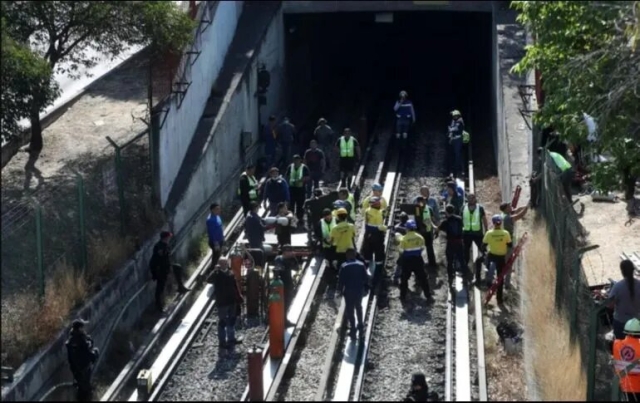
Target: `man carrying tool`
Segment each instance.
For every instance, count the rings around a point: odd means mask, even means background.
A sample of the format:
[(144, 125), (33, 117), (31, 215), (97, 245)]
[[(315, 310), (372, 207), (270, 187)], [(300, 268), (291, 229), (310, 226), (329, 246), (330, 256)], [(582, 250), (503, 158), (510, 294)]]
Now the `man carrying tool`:
[(345, 253), (346, 260), (340, 267), (337, 291), (344, 297), (345, 305), (345, 312), (350, 328), (349, 337), (355, 341), (357, 331), (359, 334), (360, 338), (364, 338), (364, 326), (362, 304), (362, 299), (367, 292), (371, 279), (371, 275), (364, 263), (356, 259), (356, 250), (350, 247)]
[(384, 235), (387, 229), (384, 223), (384, 217), (381, 208), (381, 200), (377, 197), (372, 197), (370, 200), (370, 205), (365, 212), (365, 234), (362, 253), (365, 261), (370, 262), (375, 254), (376, 262), (385, 262), (385, 256)]
[[(470, 262), (472, 245), (475, 243), (479, 251), (482, 250), (483, 244), (482, 244), (484, 235), (488, 228), (488, 223), (485, 212), (484, 207), (478, 203), (475, 194), (467, 194), (467, 204), (462, 208), (463, 230), (463, 235), (465, 254), (465, 261), (468, 266), (469, 260)], [(476, 265), (476, 271), (475, 275), (477, 284), (480, 284), (481, 278), (481, 264)]]
[(448, 138), (451, 149), (450, 154), (450, 172), (455, 178), (464, 175), (464, 171), (462, 155), (463, 143), (463, 134), (465, 127), (461, 114), (458, 110), (451, 111), (452, 120), (448, 128)]
[(362, 202), (362, 211), (366, 211), (369, 208), (371, 199), (376, 197), (380, 200), (381, 210), (384, 216), (386, 216), (387, 208), (388, 208), (388, 204), (386, 200), (382, 195), (383, 191), (383, 187), (380, 183), (376, 183), (372, 185), (372, 194), (364, 199)]
[(279, 174), (279, 169), (276, 167), (272, 167), (269, 172), (270, 178), (265, 183), (263, 199), (264, 208), (267, 209), (267, 202), (268, 200), (269, 216), (276, 216), (278, 213), (278, 205), (283, 202), (288, 203), (290, 199), (289, 186), (285, 179)]
[(290, 194), (291, 206), (298, 220), (298, 224), (302, 225), (304, 217), (304, 203), (306, 199), (306, 184), (310, 178), (310, 173), (308, 168), (303, 164), (300, 156), (296, 154), (293, 158), (293, 162), (287, 169), (285, 176), (288, 181)]
[[(287, 314), (294, 297), (293, 276), (293, 271), (298, 271), (300, 267), (294, 254), (292, 246), (287, 244), (280, 247), (279, 254), (274, 261), (274, 268), (275, 274), (283, 281), (284, 297), (284, 303), (285, 315)], [(295, 323), (291, 322), (287, 317), (286, 322), (286, 327), (295, 327)]]
[(152, 275), (152, 279), (156, 282), (155, 299), (156, 307), (160, 313), (164, 313), (164, 301), (163, 294), (169, 272), (172, 270), (178, 287), (178, 292), (182, 294), (191, 290), (183, 284), (182, 277), (183, 268), (180, 265), (171, 263), (171, 250), (169, 246), (170, 239), (172, 238), (172, 233), (167, 231), (162, 231), (160, 235), (160, 239), (154, 246), (153, 253), (149, 263), (149, 268)]
[(434, 302), (431, 295), (429, 283), (424, 266), (424, 261), (422, 257), (422, 253), (425, 247), (424, 237), (417, 233), (417, 226), (415, 220), (408, 220), (406, 224), (407, 233), (403, 236), (397, 234), (396, 237), (399, 238), (399, 249), (401, 257), (401, 264), (402, 268), (400, 290), (400, 299), (406, 311), (411, 309), (411, 304), (407, 303), (406, 298), (408, 290), (408, 281), (412, 273), (415, 273), (417, 283), (423, 291), (428, 303)]
[(415, 215), (419, 231), (425, 240), (428, 260), (428, 266), (435, 268), (437, 265), (433, 246), (434, 236), (433, 229), (437, 226), (438, 222), (434, 221), (435, 214), (431, 207), (427, 205), (424, 197), (420, 196), (417, 199)]
[(74, 378), (74, 385), (77, 389), (77, 400), (84, 403), (92, 400), (92, 390), (91, 379), (94, 365), (98, 359), (99, 351), (94, 345), (93, 339), (85, 332), (85, 325), (89, 322), (79, 319), (73, 321), (72, 327), (69, 334), (69, 338), (65, 344), (67, 350), (69, 366)]
[(446, 248), (445, 252), (447, 261), (448, 285), (452, 290), (452, 295), (454, 295), (453, 290), (456, 269), (456, 264), (460, 272), (468, 278), (470, 273), (466, 265), (464, 253), (463, 228), (462, 218), (455, 214), (455, 206), (448, 204), (445, 209), (446, 217), (438, 227), (438, 231), (444, 232), (447, 237)]
[(342, 135), (337, 141), (335, 145), (340, 157), (340, 180), (350, 191), (352, 177), (353, 175), (357, 160), (359, 160), (361, 155), (358, 141), (353, 137), (349, 128), (345, 128)]
[[(613, 360), (614, 370), (619, 378), (620, 390), (626, 394), (627, 401), (634, 402), (640, 402), (640, 319), (634, 318), (627, 321), (624, 327), (624, 334), (627, 336), (623, 339), (615, 339), (613, 347)], [(635, 364), (635, 368), (631, 366)]]
[(323, 209), (323, 218), (316, 223), (314, 228), (315, 238), (322, 258), (327, 260), (331, 265), (333, 258), (332, 247), (330, 241), (330, 235), (331, 231), (336, 224), (335, 220), (330, 209)]
[(258, 201), (258, 182), (255, 177), (255, 164), (248, 164), (245, 170), (240, 177), (238, 191), (243, 210), (243, 214), (245, 217), (250, 210), (251, 203)]
[[(500, 277), (505, 267), (508, 249), (512, 247), (512, 240), (509, 232), (502, 228), (502, 216), (497, 214), (492, 217), (493, 228), (485, 233), (483, 240), (483, 250), (488, 252), (487, 258), (488, 266), (487, 284), (490, 286), (493, 283), (495, 270)], [(501, 282), (498, 288), (497, 295), (497, 300), (498, 304), (503, 304), (503, 290), (504, 282)]]
[[(515, 223), (523, 218), (526, 214), (528, 210), (528, 205), (518, 208), (514, 210), (512, 207), (510, 202), (505, 202), (500, 205), (500, 209), (502, 213), (503, 223), (503, 227), (510, 235), (512, 240), (514, 239), (514, 235)], [(511, 287), (511, 270), (505, 277), (505, 287), (510, 290)], [(510, 256), (512, 252), (512, 248), (509, 248), (507, 255), (507, 261)]]
[(414, 124), (416, 119), (414, 107), (412, 103), (408, 98), (408, 95), (406, 91), (400, 91), (399, 97), (394, 106), (394, 111), (396, 114), (396, 138), (398, 139), (402, 138), (406, 142), (411, 125)]
[(348, 217), (346, 209), (342, 208), (337, 210), (337, 224), (331, 229), (329, 238), (332, 246), (334, 247), (334, 258), (336, 262), (333, 267), (339, 268), (346, 259), (346, 251), (351, 248), (355, 248), (355, 226), (347, 221)]
[(237, 316), (237, 307), (243, 303), (243, 299), (233, 272), (229, 268), (227, 259), (220, 259), (218, 264), (207, 281), (208, 283), (213, 284), (213, 295), (217, 304), (218, 316), (217, 332), (219, 345), (220, 350), (231, 349), (236, 345), (242, 343), (242, 338), (235, 335), (235, 327)]

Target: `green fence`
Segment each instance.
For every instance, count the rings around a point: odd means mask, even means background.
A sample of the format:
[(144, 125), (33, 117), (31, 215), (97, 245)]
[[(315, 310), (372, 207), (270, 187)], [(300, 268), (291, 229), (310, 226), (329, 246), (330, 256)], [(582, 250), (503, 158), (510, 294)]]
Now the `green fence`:
[(16, 293), (35, 292), (44, 297), (47, 282), (58, 269), (86, 272), (90, 281), (109, 276), (108, 272), (118, 267), (131, 255), (140, 240), (144, 240), (156, 230), (162, 219), (160, 209), (153, 202), (151, 163), (148, 132), (144, 131), (124, 144), (119, 145), (109, 139), (113, 150), (106, 158), (93, 160), (67, 169), (64, 174), (55, 180), (56, 187), (45, 186), (14, 205), (4, 209), (2, 216), (2, 276), (3, 308), (5, 298)]
[(582, 258), (584, 254), (597, 248), (597, 245), (588, 245), (586, 241), (586, 232), (579, 220), (580, 207), (579, 203), (571, 205), (565, 196), (560, 178), (560, 171), (546, 151), (538, 164), (538, 172), (541, 172), (536, 181), (539, 197), (539, 212), (547, 223), (550, 242), (556, 256), (556, 283), (555, 287), (556, 307), (569, 321), (572, 341), (579, 343), (588, 379), (587, 400), (608, 400), (617, 385), (612, 380), (612, 372), (608, 361), (609, 355), (602, 337), (605, 330), (602, 325), (603, 308), (595, 304), (582, 269)]

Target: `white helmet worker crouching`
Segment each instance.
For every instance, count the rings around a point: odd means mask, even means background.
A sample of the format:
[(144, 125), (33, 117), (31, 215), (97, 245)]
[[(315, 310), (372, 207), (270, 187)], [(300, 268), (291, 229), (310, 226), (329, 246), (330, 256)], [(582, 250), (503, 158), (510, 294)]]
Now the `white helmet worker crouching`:
[(394, 109), (396, 116), (396, 136), (398, 139), (402, 136), (403, 139), (407, 139), (409, 130), (412, 123), (415, 123), (415, 114), (412, 102), (408, 98), (408, 93), (404, 90), (400, 92), (400, 99), (395, 103)]

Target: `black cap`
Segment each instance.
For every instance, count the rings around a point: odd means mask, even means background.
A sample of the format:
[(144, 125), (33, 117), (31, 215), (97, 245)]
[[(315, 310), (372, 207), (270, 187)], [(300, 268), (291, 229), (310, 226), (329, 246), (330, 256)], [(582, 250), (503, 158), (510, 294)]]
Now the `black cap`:
[(330, 209), (326, 208), (322, 211), (323, 216), (326, 216), (332, 214), (332, 211)]
[(426, 379), (424, 374), (422, 373), (414, 373), (412, 376), (412, 385), (419, 385), (426, 389), (427, 386)]
[(293, 156), (293, 160), (300, 159), (302, 159), (300, 155), (298, 154), (297, 154)]
[(77, 319), (72, 322), (72, 329), (76, 330), (82, 328), (87, 324), (90, 322), (84, 320), (80, 318), (81, 319)]
[(248, 163), (245, 168), (246, 169), (251, 169), (256, 167), (255, 163)]

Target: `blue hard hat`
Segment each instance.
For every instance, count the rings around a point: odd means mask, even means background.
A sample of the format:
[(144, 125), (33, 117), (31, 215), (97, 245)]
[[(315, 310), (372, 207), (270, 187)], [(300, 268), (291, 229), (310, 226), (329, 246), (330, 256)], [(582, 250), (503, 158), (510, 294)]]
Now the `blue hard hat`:
[(383, 189), (382, 185), (378, 183), (374, 183), (376, 184), (373, 184), (372, 189), (374, 191), (382, 191)]
[(417, 224), (416, 224), (415, 220), (408, 220), (405, 225), (405, 227), (409, 230), (415, 230), (417, 228)]
[(333, 204), (334, 208), (338, 209), (339, 208), (346, 208), (347, 205), (345, 201), (341, 200), (336, 200)]
[(492, 222), (495, 224), (501, 224), (503, 220), (502, 217), (502, 215), (498, 214), (497, 214), (492, 217)]

